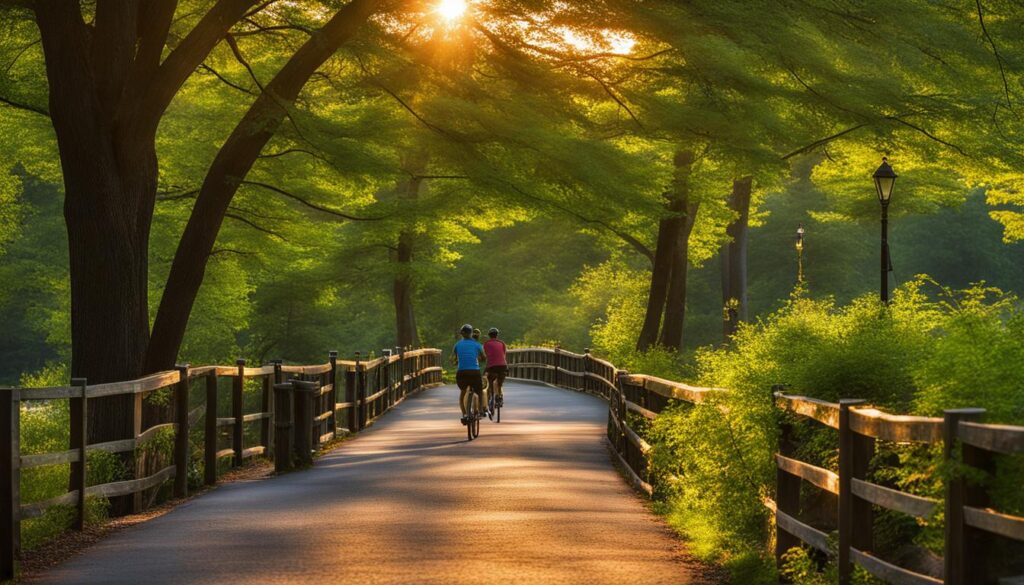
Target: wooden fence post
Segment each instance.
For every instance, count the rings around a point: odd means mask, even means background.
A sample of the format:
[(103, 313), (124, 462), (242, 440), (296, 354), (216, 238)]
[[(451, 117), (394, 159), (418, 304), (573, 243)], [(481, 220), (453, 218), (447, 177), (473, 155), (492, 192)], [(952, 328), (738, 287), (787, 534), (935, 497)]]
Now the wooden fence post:
[(369, 405), (366, 400), (367, 392), (366, 386), (367, 382), (367, 374), (365, 364), (361, 364), (360, 359), (360, 353), (356, 352), (356, 393), (357, 407), (359, 414), (358, 427), (361, 431), (365, 427), (368, 419)]
[(331, 413), (327, 430), (334, 433), (335, 438), (338, 436), (338, 425), (336, 408), (338, 391), (337, 380), (337, 363), (338, 351), (330, 351), (329, 356), (330, 366), (329, 383), (331, 386), (331, 390), (328, 395), (327, 404)]
[(588, 393), (592, 393), (592, 387), (593, 385), (589, 375), (591, 367), (590, 366), (591, 357), (590, 352), (590, 348), (585, 348), (582, 360), (582, 370), (584, 375), (581, 379), (581, 389)]
[(873, 522), (870, 505), (856, 497), (852, 492), (852, 478), (865, 479), (869, 462), (873, 454), (874, 441), (855, 433), (850, 427), (851, 407), (864, 404), (866, 400), (856, 399), (840, 399), (839, 424), (839, 507), (838, 520), (839, 542), (838, 559), (839, 581), (840, 585), (850, 585), (852, 572), (851, 547), (869, 552)]
[(237, 374), (234, 378), (233, 382), (232, 401), (232, 416), (234, 420), (232, 431), (232, 447), (234, 451), (234, 458), (233, 462), (234, 466), (241, 466), (243, 462), (243, 433), (244, 427), (243, 423), (244, 415), (244, 372), (246, 360), (240, 358), (236, 360), (237, 370)]
[(356, 373), (355, 368), (347, 368), (345, 374), (345, 401), (351, 405), (347, 408), (347, 424), (349, 433), (355, 433), (357, 430), (358, 418), (356, 384)]
[(16, 575), (18, 557), (20, 552), (20, 389), (2, 389), (0, 393), (0, 580), (12, 580)]
[(561, 359), (560, 361), (561, 354), (559, 345), (554, 348), (553, 354), (554, 370), (552, 370), (552, 385), (558, 387), (560, 384), (560, 375), (559, 370)]
[[(137, 440), (142, 431), (143, 405), (144, 393), (134, 393), (133, 426), (133, 439)], [(146, 457), (144, 449), (136, 449), (134, 454), (127, 454), (134, 462), (132, 475), (133, 479), (139, 479), (145, 476)], [(145, 503), (144, 496), (145, 490), (139, 490), (130, 495), (125, 496), (128, 500), (131, 512), (136, 513), (142, 511)]]
[(410, 394), (409, 384), (406, 380), (406, 351), (400, 347), (393, 348), (398, 355), (398, 375), (401, 376), (398, 386), (401, 390), (401, 398), (405, 398)]
[(73, 528), (80, 531), (84, 528), (85, 518), (85, 492), (87, 484), (87, 463), (86, 459), (87, 451), (87, 380), (83, 378), (73, 378), (70, 385), (80, 392), (80, 396), (71, 398), (69, 402), (70, 423), (69, 428), (70, 434), (69, 449), (78, 451), (78, 461), (71, 463), (70, 468), (70, 491), (78, 491)]
[(294, 401), (294, 405), (292, 413), (292, 421), (294, 449), (294, 454), (298, 463), (303, 466), (308, 466), (313, 464), (312, 453), (315, 445), (312, 440), (314, 411), (312, 407), (315, 393), (319, 390), (321, 384), (311, 381), (293, 380), (291, 384)]
[(189, 364), (176, 365), (180, 378), (178, 383), (175, 387), (174, 398), (176, 431), (175, 435), (174, 454), (175, 474), (173, 492), (175, 498), (184, 498), (187, 494), (188, 466), (190, 459), (189, 426)]
[[(798, 516), (800, 507), (800, 499), (801, 479), (776, 465), (776, 512), (775, 531), (776, 535), (775, 552), (776, 564), (781, 568), (783, 555), (790, 549), (799, 545), (800, 539), (778, 527), (777, 513), (781, 512), (794, 517)], [(782, 418), (783, 414), (776, 410), (776, 414), (779, 418), (778, 427), (779, 432), (778, 449), (779, 454), (786, 456), (792, 456), (796, 449), (793, 426)], [(777, 385), (772, 387), (772, 398), (774, 403), (775, 392), (782, 389)]]
[[(964, 444), (962, 451), (962, 456), (958, 456), (958, 430), (960, 421), (977, 421), (983, 417), (985, 410), (977, 408), (944, 410), (943, 441), (943, 454), (945, 463), (951, 467), (951, 474), (947, 474), (945, 500), (945, 550), (944, 554), (945, 580), (946, 585), (961, 585), (984, 582), (984, 563), (973, 554), (981, 551), (974, 550), (967, 533), (969, 529), (964, 522), (964, 505), (983, 505), (977, 493), (972, 493), (959, 466), (963, 464), (978, 463), (972, 451), (977, 451)], [(967, 560), (975, 560), (968, 572)]]
[(293, 400), (292, 396), (293, 382), (279, 382), (274, 384), (275, 417), (274, 422), (275, 431), (274, 462), (275, 472), (280, 473), (293, 468), (293, 446), (292, 442), (293, 428)]
[(218, 380), (215, 367), (206, 376), (206, 395), (204, 441), (204, 484), (209, 485), (215, 485), (217, 474), (217, 450), (218, 428), (217, 424), (218, 410)]

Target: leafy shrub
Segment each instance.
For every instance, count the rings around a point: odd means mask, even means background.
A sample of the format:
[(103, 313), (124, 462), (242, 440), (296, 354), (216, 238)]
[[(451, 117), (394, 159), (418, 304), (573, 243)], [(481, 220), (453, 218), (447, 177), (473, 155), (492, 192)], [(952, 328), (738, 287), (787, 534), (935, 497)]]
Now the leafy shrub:
[[(950, 291), (922, 277), (898, 289), (890, 306), (882, 306), (869, 294), (841, 307), (830, 299), (811, 299), (798, 290), (782, 309), (754, 323), (742, 325), (729, 346), (699, 350), (693, 374), (659, 353), (630, 357), (632, 363), (660, 370), (660, 375), (730, 390), (701, 405), (673, 404), (653, 423), (646, 437), (654, 444), (653, 467), (672, 522), (691, 539), (693, 550), (701, 556), (727, 562), (758, 550), (766, 557), (770, 518), (761, 501), (774, 495), (774, 466), (779, 412), (771, 405), (771, 386), (786, 383), (788, 392), (834, 401), (840, 398), (861, 398), (886, 411), (941, 416), (943, 409), (970, 406), (987, 408), (989, 421), (1024, 425), (1024, 311), (1016, 298), (980, 285), (964, 291)], [(949, 472), (938, 448), (892, 444), (878, 441), (871, 480), (920, 495), (942, 498), (943, 480)], [(882, 548), (941, 551), (943, 520), (941, 513), (921, 521), (883, 512), (876, 519), (876, 543)], [(989, 487), (995, 508), (1014, 514), (1024, 513), (1024, 457), (998, 459), (999, 474)], [(797, 423), (801, 459), (833, 470), (837, 468), (837, 434), (832, 430), (809, 422)], [(802, 557), (796, 551), (787, 575), (796, 582), (817, 583), (820, 576), (797, 578)]]

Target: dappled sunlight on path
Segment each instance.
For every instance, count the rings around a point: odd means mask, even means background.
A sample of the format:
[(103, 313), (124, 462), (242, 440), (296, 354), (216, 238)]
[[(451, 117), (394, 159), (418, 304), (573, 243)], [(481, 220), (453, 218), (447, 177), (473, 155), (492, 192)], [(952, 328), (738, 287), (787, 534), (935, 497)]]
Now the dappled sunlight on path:
[(484, 421), (479, 440), (468, 442), (458, 419), (457, 390), (446, 386), (410, 399), (355, 439), (319, 459), (314, 469), (262, 481), (227, 484), (157, 519), (115, 535), (40, 579), (47, 583), (343, 583), (694, 583), (678, 541), (649, 513), (612, 468), (603, 440), (607, 406), (593, 397), (544, 387), (509, 383), (501, 424)]

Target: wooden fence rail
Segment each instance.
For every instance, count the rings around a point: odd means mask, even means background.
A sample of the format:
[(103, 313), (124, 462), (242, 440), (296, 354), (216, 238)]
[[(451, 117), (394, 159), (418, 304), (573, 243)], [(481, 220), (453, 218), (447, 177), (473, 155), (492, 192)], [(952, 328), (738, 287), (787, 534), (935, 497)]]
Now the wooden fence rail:
[[(136, 512), (145, 508), (149, 499), (142, 497), (172, 480), (174, 498), (188, 495), (187, 471), (192, 462), (191, 428), (203, 417), (203, 443), (204, 483), (211, 485), (217, 482), (217, 470), (222, 458), (237, 466), (257, 454), (272, 457), (278, 470), (287, 469), (297, 460), (308, 463), (311, 451), (342, 434), (357, 432), (412, 394), (442, 382), (440, 349), (394, 349), (373, 360), (337, 360), (337, 352), (330, 352), (328, 362), (311, 366), (286, 365), (279, 361), (259, 367), (248, 367), (245, 360), (238, 360), (234, 366), (181, 366), (133, 381), (91, 385), (84, 379), (73, 379), (67, 387), (0, 389), (0, 581), (14, 578), (20, 551), (21, 521), (41, 516), (52, 506), (72, 506), (74, 513), (73, 528), (83, 528), (86, 498), (132, 496)], [(20, 444), (20, 412), (25, 401), (69, 400), (70, 438), (67, 451), (22, 454)], [(94, 444), (86, 444), (89, 399), (129, 393), (135, 397), (134, 438)], [(20, 488), (22, 470), (70, 463), (69, 490), (62, 495), (43, 501), (22, 503)], [(85, 472), (88, 452), (134, 453), (134, 478), (90, 486)], [(143, 428), (143, 398), (165, 389), (171, 393), (173, 419)], [(169, 463), (153, 470), (140, 449), (164, 432), (174, 433), (173, 456)], [(259, 411), (246, 413), (246, 385), (258, 391)], [(231, 379), (231, 395), (226, 406), (219, 403), (220, 380)], [(276, 400), (275, 389), (283, 386), (290, 392), (288, 402)], [(195, 383), (202, 383), (201, 400), (189, 400)], [(343, 374), (344, 386), (337, 384), (339, 369)], [(284, 419), (278, 416), (279, 409), (288, 410)], [(223, 406), (230, 416), (219, 416)], [(202, 403), (190, 410), (190, 402)], [(221, 448), (225, 438), (230, 444)], [(292, 429), (302, 430), (299, 437)]]
[[(995, 455), (1024, 456), (1024, 427), (981, 423), (984, 409), (948, 409), (943, 418), (894, 415), (870, 407), (861, 400), (845, 399), (835, 403), (773, 390), (771, 396), (776, 409), (779, 430), (775, 498), (763, 502), (773, 514), (777, 560), (792, 547), (803, 544), (837, 560), (841, 584), (849, 584), (855, 564), (887, 583), (898, 585), (952, 584), (957, 585), (996, 583), (1003, 575), (990, 574), (1000, 549), (993, 544), (999, 539), (1024, 543), (1024, 518), (992, 511), (984, 483), (967, 481), (972, 474), (995, 474)], [(630, 419), (654, 420), (673, 400), (696, 405), (728, 390), (698, 387), (645, 375), (632, 375), (590, 355), (589, 349), (580, 355), (557, 348), (528, 347), (508, 350), (509, 376), (594, 394), (609, 402), (608, 439), (633, 487), (651, 497), (657, 487), (650, 466), (651, 445), (630, 425)], [(945, 517), (944, 570), (938, 575), (924, 575), (882, 559), (873, 548), (875, 508), (891, 510), (917, 518), (930, 518), (941, 509)], [(950, 471), (942, 500), (926, 498), (872, 482), (868, 470), (878, 440), (896, 443), (940, 446)], [(838, 431), (838, 472), (795, 459), (796, 443), (793, 421), (804, 419)], [(835, 496), (836, 508), (833, 528), (838, 534), (837, 548), (827, 529), (816, 527), (801, 516), (801, 490), (805, 487)], [(723, 416), (729, 416), (727, 408), (720, 407)]]

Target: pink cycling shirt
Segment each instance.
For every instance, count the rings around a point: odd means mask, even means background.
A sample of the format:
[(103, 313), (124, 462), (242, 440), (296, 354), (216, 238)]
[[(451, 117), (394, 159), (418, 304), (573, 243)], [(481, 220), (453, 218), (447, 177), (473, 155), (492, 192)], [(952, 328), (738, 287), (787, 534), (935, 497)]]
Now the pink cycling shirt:
[(488, 368), (494, 366), (507, 366), (506, 357), (506, 344), (500, 340), (494, 339), (490, 339), (483, 344), (484, 349), (486, 356), (486, 364)]

